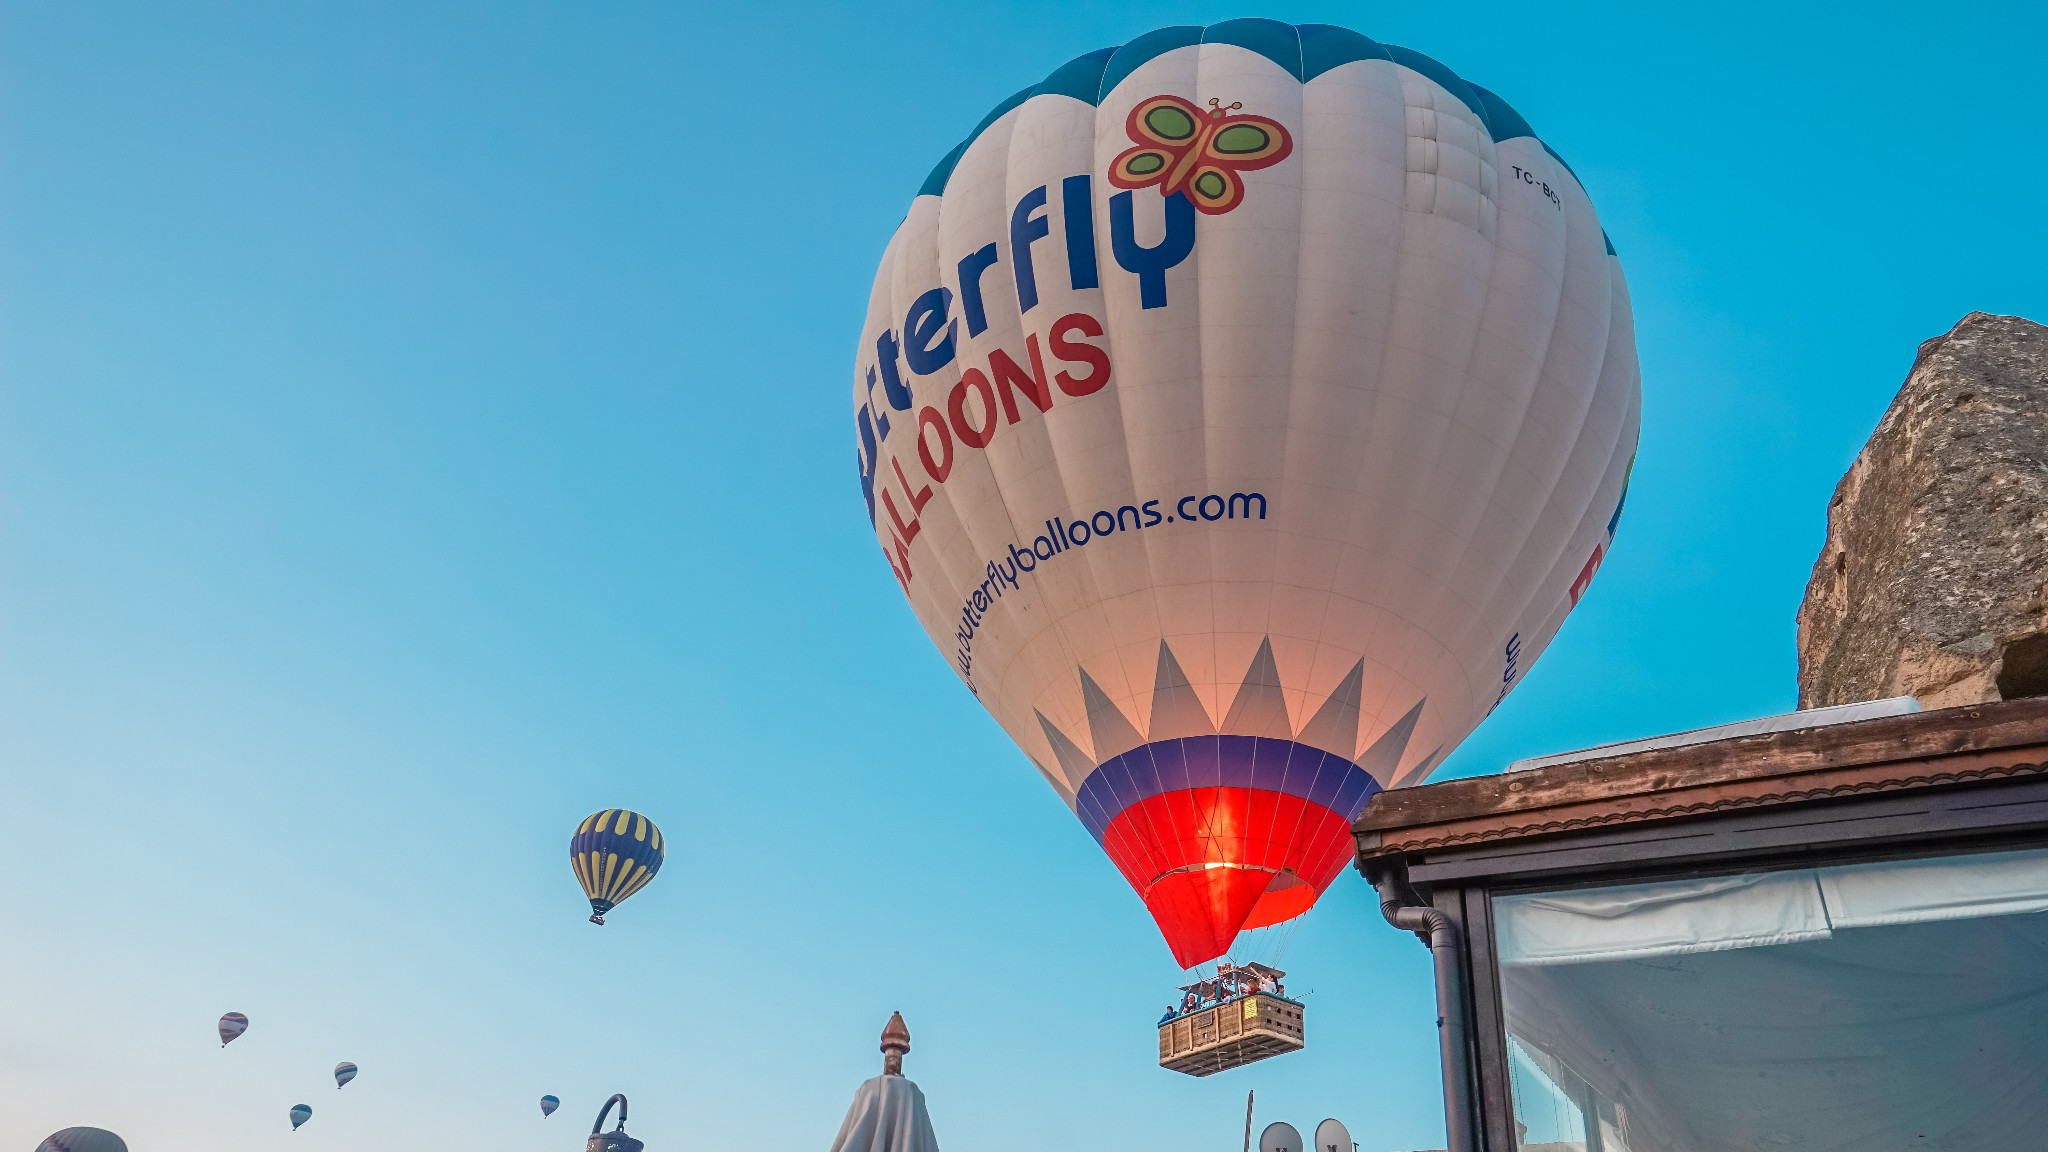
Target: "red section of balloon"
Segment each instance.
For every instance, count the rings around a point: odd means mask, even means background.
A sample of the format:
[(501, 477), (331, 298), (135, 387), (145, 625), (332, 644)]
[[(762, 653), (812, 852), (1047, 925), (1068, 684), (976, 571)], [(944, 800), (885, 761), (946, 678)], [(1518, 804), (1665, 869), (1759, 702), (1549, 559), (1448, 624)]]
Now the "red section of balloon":
[(1241, 787), (1212, 787), (1165, 792), (1129, 806), (1108, 824), (1102, 840), (1107, 853), (1144, 900), (1180, 966), (1189, 968), (1224, 954), (1239, 931), (1275, 924), (1306, 911), (1342, 870), (1353, 852), (1348, 820), (1328, 808), (1281, 792)]

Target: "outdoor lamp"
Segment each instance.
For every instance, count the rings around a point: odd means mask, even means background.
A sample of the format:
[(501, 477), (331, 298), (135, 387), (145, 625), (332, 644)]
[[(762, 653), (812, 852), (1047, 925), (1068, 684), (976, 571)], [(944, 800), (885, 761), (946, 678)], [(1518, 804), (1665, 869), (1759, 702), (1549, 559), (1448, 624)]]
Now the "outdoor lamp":
[[(624, 1094), (614, 1094), (605, 1104), (594, 1124), (586, 1146), (586, 1152), (643, 1152), (644, 1142), (628, 1136), (624, 1130), (627, 1117), (627, 1099)], [(602, 1132), (602, 1126), (614, 1103), (619, 1106), (619, 1121), (614, 1131), (607, 1133)]]

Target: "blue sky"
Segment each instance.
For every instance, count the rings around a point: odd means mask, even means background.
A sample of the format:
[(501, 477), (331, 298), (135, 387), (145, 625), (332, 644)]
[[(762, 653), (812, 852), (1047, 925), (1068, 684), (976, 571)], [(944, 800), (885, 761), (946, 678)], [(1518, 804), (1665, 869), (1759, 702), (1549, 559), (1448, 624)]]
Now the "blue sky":
[[(855, 481), (845, 394), (872, 267), (925, 172), (995, 102), (1071, 57), (1159, 26), (1251, 15), (1342, 24), (1434, 56), (1509, 99), (1580, 173), (1631, 276), (1646, 392), (1641, 456), (1615, 553), (1556, 644), (1442, 774), (1494, 772), (1512, 758), (1787, 710), (1795, 704), (1793, 614), (1823, 532), (1827, 498), (1925, 340), (1973, 309), (2048, 318), (2038, 11), (2022, 5), (1038, 4), (684, 5), (0, 5), (0, 1146), (22, 1148), (72, 1123), (113, 1127), (138, 1151), (576, 1146), (605, 1094), (625, 1090), (649, 1147), (824, 1148), (892, 1010), (905, 1012), (942, 1144), (956, 1152), (1026, 1152), (1071, 1145), (1232, 1149), (1250, 1087), (1265, 1121), (1344, 1118), (1366, 1152), (1433, 1147), (1441, 1140), (1426, 952), (1380, 923), (1360, 881), (1340, 880), (1284, 957), (1309, 1005), (1310, 1051), (1202, 1082), (1156, 1070), (1150, 1024), (1179, 974), (1132, 893), (917, 629), (872, 541)], [(566, 839), (581, 816), (622, 803), (655, 816), (672, 842), (661, 879), (594, 929), (567, 868)], [(211, 1029), (232, 1008), (254, 1024), (224, 1052)], [(364, 1071), (338, 1094), (327, 1071), (346, 1058)]]

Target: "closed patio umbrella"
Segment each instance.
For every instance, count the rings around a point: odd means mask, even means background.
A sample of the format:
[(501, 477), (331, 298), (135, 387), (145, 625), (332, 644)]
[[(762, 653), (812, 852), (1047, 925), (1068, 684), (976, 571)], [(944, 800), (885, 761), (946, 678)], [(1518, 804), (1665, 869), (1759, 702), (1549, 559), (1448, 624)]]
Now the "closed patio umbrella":
[(899, 1012), (892, 1016), (881, 1037), (881, 1049), (885, 1055), (883, 1075), (867, 1080), (859, 1087), (830, 1152), (938, 1152), (938, 1145), (922, 1091), (902, 1074), (902, 1058), (910, 1049), (910, 1034)]

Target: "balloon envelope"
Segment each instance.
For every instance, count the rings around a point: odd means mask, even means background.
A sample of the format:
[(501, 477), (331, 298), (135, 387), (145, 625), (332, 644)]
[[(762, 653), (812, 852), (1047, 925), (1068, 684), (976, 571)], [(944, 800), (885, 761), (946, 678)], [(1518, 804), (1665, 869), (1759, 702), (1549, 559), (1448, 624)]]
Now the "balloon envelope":
[(237, 1012), (228, 1012), (220, 1018), (217, 1028), (223, 1047), (243, 1034), (249, 1026), (249, 1021), (245, 1014)]
[(882, 257), (854, 367), (854, 429), (861, 484), (881, 551), (925, 631), (1138, 891), (1183, 966), (1221, 956), (1239, 932), (1306, 911), (1353, 855), (1349, 824), (1376, 791), (1422, 781), (1522, 678), (1581, 598), (1612, 543), (1637, 437), (1641, 396), (1628, 299), (1619, 264), (1578, 179), (1506, 102), (1427, 57), (1332, 26), (1244, 20), (1160, 30), (1074, 60), (996, 108), (930, 175)]
[(642, 814), (614, 809), (587, 816), (572, 837), (571, 853), (572, 867), (593, 909), (592, 922), (604, 924), (603, 915), (651, 881), (665, 859), (665, 847), (659, 828)]
[(118, 1135), (106, 1130), (90, 1127), (73, 1127), (64, 1129), (49, 1136), (37, 1147), (37, 1152), (128, 1152), (125, 1142)]
[(289, 1114), (293, 1129), (295, 1130), (310, 1119), (313, 1110), (308, 1105), (300, 1104), (292, 1107)]
[(356, 1064), (344, 1061), (335, 1066), (334, 1075), (338, 1089), (348, 1083), (356, 1077), (359, 1070)]
[(552, 1095), (545, 1095), (540, 1098), (540, 1107), (544, 1117), (551, 1115), (559, 1106), (560, 1102), (558, 1098)]

